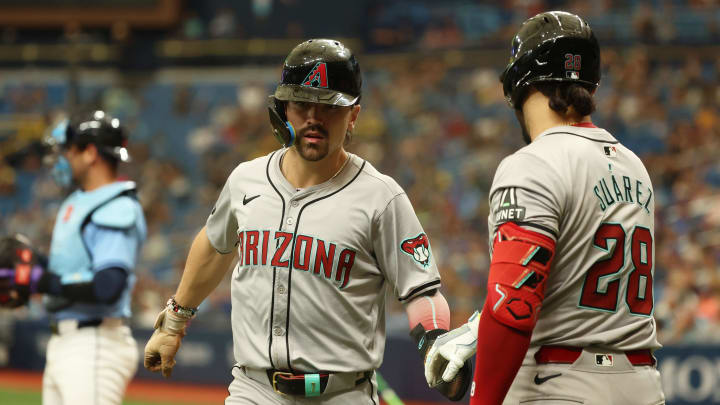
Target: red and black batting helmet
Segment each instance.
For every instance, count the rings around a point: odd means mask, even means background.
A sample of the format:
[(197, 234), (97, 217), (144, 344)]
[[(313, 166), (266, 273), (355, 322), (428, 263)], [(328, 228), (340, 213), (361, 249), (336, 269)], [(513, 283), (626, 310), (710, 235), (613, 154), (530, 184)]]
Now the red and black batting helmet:
[(600, 79), (600, 52), (598, 43), (589, 25), (577, 15), (561, 11), (552, 11), (539, 14), (526, 20), (512, 40), (510, 61), (500, 77), (506, 99), (513, 108), (521, 109), (528, 87), (537, 82), (574, 82), (583, 85), (592, 91), (598, 86)]
[(281, 79), (273, 95), (269, 97), (269, 112), (274, 134), (283, 145), (292, 146), (295, 137), (294, 130), (285, 117), (284, 103), (288, 101), (320, 103), (341, 106), (349, 106), (359, 103), (361, 96), (362, 79), (359, 65), (351, 50), (339, 41), (331, 39), (311, 39), (297, 45), (288, 55), (284, 62)]

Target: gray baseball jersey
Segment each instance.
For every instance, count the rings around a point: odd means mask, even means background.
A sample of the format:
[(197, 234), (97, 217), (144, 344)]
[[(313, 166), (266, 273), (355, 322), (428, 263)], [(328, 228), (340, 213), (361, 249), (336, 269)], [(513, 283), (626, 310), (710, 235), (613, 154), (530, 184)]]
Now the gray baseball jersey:
[(545, 298), (532, 337), (531, 346), (550, 345), (586, 346), (598, 345), (619, 350), (654, 349), (659, 347), (653, 313), (653, 267), (654, 204), (651, 180), (641, 160), (606, 131), (590, 126), (562, 126), (548, 129), (529, 145), (504, 159), (497, 170), (490, 193), (491, 208), (488, 222), (491, 238), (498, 226), (509, 220), (553, 238), (556, 242), (556, 254), (550, 270)]
[(206, 224), (209, 241), (220, 253), (228, 253), (237, 248), (240, 260), (233, 271), (231, 284), (234, 354), (238, 365), (263, 369), (286, 369), (296, 372), (324, 371), (347, 372), (377, 369), (382, 361), (385, 339), (385, 290), (390, 287), (399, 300), (406, 301), (440, 286), (440, 278), (428, 240), (404, 191), (393, 179), (380, 173), (370, 164), (350, 153), (348, 164), (333, 178), (321, 184), (298, 190), (287, 181), (279, 168), (284, 149), (240, 165), (230, 175)]

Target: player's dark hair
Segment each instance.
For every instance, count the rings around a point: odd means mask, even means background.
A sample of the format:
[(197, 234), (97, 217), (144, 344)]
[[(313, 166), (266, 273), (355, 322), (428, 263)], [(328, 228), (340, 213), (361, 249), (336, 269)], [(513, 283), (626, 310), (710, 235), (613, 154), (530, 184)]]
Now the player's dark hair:
[(589, 115), (595, 111), (596, 107), (591, 91), (593, 90), (588, 86), (575, 83), (566, 83), (540, 82), (534, 84), (534, 87), (544, 95), (549, 98), (549, 107), (554, 111), (562, 115), (566, 115), (570, 106), (581, 117)]
[(100, 153), (101, 157), (107, 162), (111, 169), (114, 173), (117, 173), (120, 161), (116, 158), (115, 157), (105, 153)]

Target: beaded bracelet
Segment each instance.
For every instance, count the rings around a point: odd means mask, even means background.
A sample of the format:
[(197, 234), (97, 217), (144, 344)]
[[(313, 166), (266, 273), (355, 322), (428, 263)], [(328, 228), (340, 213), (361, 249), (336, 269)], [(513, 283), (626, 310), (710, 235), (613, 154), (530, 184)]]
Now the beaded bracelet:
[(174, 312), (180, 316), (188, 319), (193, 318), (196, 314), (199, 308), (184, 307), (178, 304), (175, 300), (175, 296), (174, 295), (169, 298), (167, 302), (167, 306)]

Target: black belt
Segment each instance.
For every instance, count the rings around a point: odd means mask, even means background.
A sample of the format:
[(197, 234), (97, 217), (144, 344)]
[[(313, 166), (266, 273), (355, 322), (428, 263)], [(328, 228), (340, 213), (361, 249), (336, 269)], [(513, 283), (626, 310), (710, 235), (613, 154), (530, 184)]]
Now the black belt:
[[(306, 397), (318, 396), (324, 393), (327, 387), (331, 373), (318, 373), (296, 374), (284, 371), (272, 369), (266, 370), (269, 381), (275, 391), (281, 394), (293, 396), (308, 396)], [(371, 378), (373, 373), (372, 371), (367, 371), (362, 374), (362, 377), (355, 381), (355, 386), (359, 385)]]
[[(98, 319), (93, 319), (78, 321), (77, 328), (92, 327), (97, 327), (103, 322), (103, 318)], [(55, 334), (59, 334), (58, 325), (57, 321), (53, 321), (50, 324), (51, 333)]]

